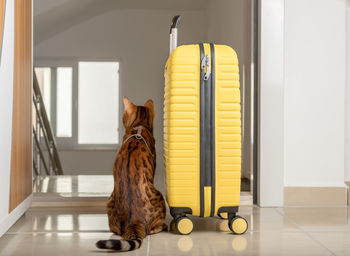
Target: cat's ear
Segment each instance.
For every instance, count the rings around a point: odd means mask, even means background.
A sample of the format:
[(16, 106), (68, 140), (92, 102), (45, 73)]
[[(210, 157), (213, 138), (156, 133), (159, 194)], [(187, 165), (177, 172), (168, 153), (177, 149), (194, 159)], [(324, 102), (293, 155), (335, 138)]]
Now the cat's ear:
[(125, 111), (129, 114), (131, 113), (134, 107), (137, 107), (125, 96), (123, 97), (124, 107)]
[(150, 99), (143, 105), (146, 107), (151, 110), (151, 111), (154, 116), (154, 104), (152, 100)]

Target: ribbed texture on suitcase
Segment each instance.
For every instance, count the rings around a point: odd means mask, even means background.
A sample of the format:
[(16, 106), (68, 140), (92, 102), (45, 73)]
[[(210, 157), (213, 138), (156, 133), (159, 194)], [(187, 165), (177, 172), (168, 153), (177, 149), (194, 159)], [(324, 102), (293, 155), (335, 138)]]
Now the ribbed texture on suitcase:
[[(200, 209), (200, 122), (200, 66), (199, 45), (183, 45), (174, 50), (167, 61), (165, 75), (164, 114), (164, 156), (166, 171), (167, 193), (167, 200), (170, 207), (191, 207), (193, 215), (199, 215)], [(215, 136), (216, 140), (215, 145), (216, 174), (215, 185), (215, 214), (221, 206), (239, 206), (240, 192), (241, 162), (241, 124), (239, 78), (237, 55), (232, 48), (222, 45), (215, 45), (215, 73)]]
[(190, 207), (195, 215), (199, 215), (200, 205), (199, 164), (199, 104), (200, 100), (199, 95), (199, 49), (197, 44), (177, 47), (172, 53), (167, 62), (165, 77), (164, 112), (164, 157), (166, 169), (167, 193), (167, 199), (169, 206), (178, 207)]
[(229, 206), (238, 206), (240, 201), (241, 169), (241, 117), (240, 94), (238, 59), (236, 54), (232, 48), (224, 45), (215, 45), (216, 60), (215, 99), (215, 119), (216, 126), (215, 130), (216, 138), (216, 176), (215, 213), (220, 207)]

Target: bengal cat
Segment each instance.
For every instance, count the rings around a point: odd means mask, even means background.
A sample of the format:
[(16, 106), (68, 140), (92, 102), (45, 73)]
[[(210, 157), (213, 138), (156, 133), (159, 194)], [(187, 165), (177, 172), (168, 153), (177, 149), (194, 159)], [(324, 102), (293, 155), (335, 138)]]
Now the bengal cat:
[(122, 240), (101, 240), (96, 243), (97, 247), (103, 249), (110, 249), (121, 252), (134, 250), (140, 247), (144, 238), (148, 235), (157, 233), (167, 229), (167, 227), (164, 221), (166, 213), (165, 202), (161, 193), (153, 185), (156, 164), (155, 159), (155, 141), (153, 134), (154, 104), (152, 100), (148, 100), (143, 106), (136, 106), (126, 97), (123, 98), (125, 110), (123, 117), (123, 122), (126, 132), (124, 136), (122, 145), (117, 154), (113, 170), (114, 180), (114, 189), (107, 203), (107, 211), (110, 230), (116, 234), (122, 236)]

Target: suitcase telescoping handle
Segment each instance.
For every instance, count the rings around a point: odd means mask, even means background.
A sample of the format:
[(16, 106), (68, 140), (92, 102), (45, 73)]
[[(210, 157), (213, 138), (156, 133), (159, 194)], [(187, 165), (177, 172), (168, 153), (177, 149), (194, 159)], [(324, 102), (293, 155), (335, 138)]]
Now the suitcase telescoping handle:
[(179, 15), (175, 15), (172, 20), (172, 24), (170, 30), (170, 51), (169, 55), (171, 54), (173, 50), (177, 47), (177, 28), (180, 22), (181, 16)]

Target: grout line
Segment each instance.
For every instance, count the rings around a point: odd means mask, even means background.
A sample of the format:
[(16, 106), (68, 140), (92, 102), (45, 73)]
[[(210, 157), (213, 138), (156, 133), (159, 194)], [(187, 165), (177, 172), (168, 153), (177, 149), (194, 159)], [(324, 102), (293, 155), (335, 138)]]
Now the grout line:
[(333, 255), (336, 256), (336, 254), (321, 242), (315, 238), (309, 233), (306, 231), (301, 227), (294, 221), (283, 213), (275, 209), (278, 214), (285, 218), (290, 222), (294, 224), (297, 228), (305, 234), (312, 240), (318, 244), (323, 248), (325, 249)]
[(147, 256), (151, 255), (150, 254), (150, 240), (151, 238), (149, 234), (147, 238), (148, 239), (147, 244)]

